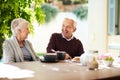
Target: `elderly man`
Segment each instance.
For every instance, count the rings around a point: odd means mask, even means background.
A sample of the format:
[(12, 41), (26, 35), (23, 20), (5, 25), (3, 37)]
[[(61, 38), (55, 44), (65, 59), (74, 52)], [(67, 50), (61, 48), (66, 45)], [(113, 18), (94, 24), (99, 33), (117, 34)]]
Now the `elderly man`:
[(24, 19), (20, 18), (18, 18), (14, 19), (11, 23), (11, 28), (13, 36), (9, 39), (5, 40), (3, 44), (3, 59), (4, 63), (16, 62), (31, 61), (36, 61), (40, 59), (36, 56), (35, 52), (32, 47), (32, 44), (27, 40), (26, 39), (30, 31), (29, 30), (29, 22)]
[(48, 44), (47, 49), (46, 49), (48, 53), (52, 53), (56, 51), (64, 51), (68, 54), (66, 54), (66, 59), (73, 58), (76, 56), (79, 56), (84, 53), (83, 45), (82, 44), (80, 40), (75, 38), (73, 35), (73, 34), (76, 30), (76, 23), (73, 19), (67, 18), (65, 18), (63, 22), (62, 29), (62, 33), (53, 33)]

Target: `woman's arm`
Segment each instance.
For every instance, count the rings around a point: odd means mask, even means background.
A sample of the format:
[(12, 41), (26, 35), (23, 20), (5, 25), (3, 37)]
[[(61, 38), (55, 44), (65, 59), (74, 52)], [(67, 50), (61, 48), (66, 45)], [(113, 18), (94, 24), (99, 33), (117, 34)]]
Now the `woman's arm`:
[(9, 44), (11, 43), (7, 40), (5, 40), (3, 44), (3, 62), (6, 63), (15, 62), (14, 53), (14, 51), (11, 45)]

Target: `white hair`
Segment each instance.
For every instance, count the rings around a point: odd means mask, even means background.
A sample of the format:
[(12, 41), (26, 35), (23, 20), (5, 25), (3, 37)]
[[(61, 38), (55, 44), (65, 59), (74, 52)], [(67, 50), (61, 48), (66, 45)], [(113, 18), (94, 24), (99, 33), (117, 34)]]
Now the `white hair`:
[(24, 19), (21, 18), (18, 18), (14, 19), (11, 23), (11, 30), (13, 35), (16, 36), (18, 32), (18, 29), (23, 29), (24, 28), (24, 24), (28, 24), (29, 26), (29, 22)]
[(64, 20), (72, 20), (73, 21), (73, 25), (75, 29), (77, 24), (76, 21), (74, 19), (69, 17), (70, 18), (66, 17), (65, 16)]

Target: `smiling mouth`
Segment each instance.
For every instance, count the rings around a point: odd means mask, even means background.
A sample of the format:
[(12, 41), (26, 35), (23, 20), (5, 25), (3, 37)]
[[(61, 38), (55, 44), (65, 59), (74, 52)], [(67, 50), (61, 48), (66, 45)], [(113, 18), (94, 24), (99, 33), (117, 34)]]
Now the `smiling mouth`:
[(69, 31), (64, 31), (65, 34), (69, 33), (67, 32)]

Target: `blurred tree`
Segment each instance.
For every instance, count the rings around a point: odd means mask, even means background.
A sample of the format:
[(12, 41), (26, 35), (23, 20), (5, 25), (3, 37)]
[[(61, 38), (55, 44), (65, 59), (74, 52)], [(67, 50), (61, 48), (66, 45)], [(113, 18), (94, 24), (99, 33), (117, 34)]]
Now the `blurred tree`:
[(32, 25), (32, 24), (35, 18), (37, 20), (39, 24), (43, 23), (45, 18), (45, 14), (43, 12), (41, 8), (41, 4), (45, 3), (44, 2), (44, 0), (0, 0), (0, 42), (1, 40), (0, 45), (0, 59), (2, 56), (2, 52), (3, 54), (2, 49), (2, 45), (3, 41), (7, 38), (5, 37), (10, 37), (11, 35), (10, 25), (12, 20), (15, 18), (17, 18), (21, 17), (29, 21), (31, 25), (30, 26), (30, 31), (33, 32), (33, 28), (34, 29)]
[(41, 5), (41, 7), (43, 11), (46, 16), (45, 19), (45, 23), (49, 23), (51, 20), (55, 18), (59, 11), (59, 9), (57, 7), (50, 4), (45, 4)]
[(88, 13), (88, 7), (86, 6), (77, 6), (73, 11), (73, 12), (77, 17), (77, 18), (81, 20), (86, 19), (87, 19)]
[(62, 1), (64, 5), (68, 5), (75, 4), (83, 4), (88, 3), (88, 0), (59, 0), (57, 1)]

